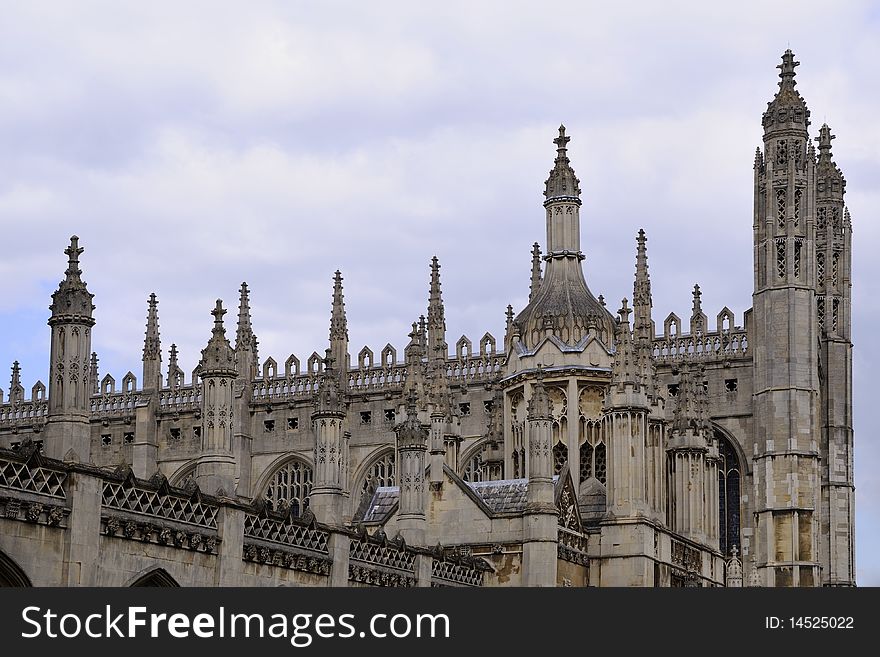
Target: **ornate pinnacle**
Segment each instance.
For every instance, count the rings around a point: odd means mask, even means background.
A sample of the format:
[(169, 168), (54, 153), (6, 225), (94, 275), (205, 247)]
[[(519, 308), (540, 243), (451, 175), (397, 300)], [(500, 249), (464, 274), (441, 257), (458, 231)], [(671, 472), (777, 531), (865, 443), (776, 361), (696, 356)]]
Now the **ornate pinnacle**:
[(820, 127), (819, 136), (814, 139), (819, 145), (820, 157), (825, 156), (830, 159), (831, 155), (831, 141), (837, 137), (832, 134), (830, 129), (826, 122)]
[(68, 258), (68, 267), (65, 273), (68, 281), (75, 282), (80, 282), (80, 274), (82, 273), (79, 267), (79, 256), (83, 253), (84, 249), (78, 246), (79, 236), (73, 235), (70, 239), (70, 246), (64, 251)]
[(694, 316), (698, 315), (702, 313), (701, 302), (701, 292), (699, 284), (695, 284), (693, 290), (693, 314)]
[(431, 273), (427, 322), (429, 358), (436, 359), (446, 359), (448, 348), (445, 339), (445, 333), (446, 329), (444, 308), (441, 293), (441, 288), (439, 271), (440, 267), (438, 259), (434, 256), (431, 262)]
[(418, 396), (415, 391), (411, 389), (406, 396), (406, 419), (395, 428), (399, 448), (410, 448), (423, 449), (427, 446), (428, 432), (422, 425), (418, 417), (418, 410), (417, 406)]
[(151, 293), (148, 302), (148, 309), (146, 325), (145, 339), (143, 355), (144, 359), (153, 358), (157, 358), (161, 359), (160, 344), (160, 338), (157, 307), (158, 303), (157, 298), (155, 293)]
[(20, 366), (19, 361), (15, 360), (13, 364), (11, 370), (12, 371), (10, 387), (10, 393), (15, 389), (21, 385), (20, 380)]
[(541, 261), (541, 251), (538, 242), (533, 243), (532, 256), (532, 262), (531, 277), (529, 301), (533, 300), (542, 282)]
[(563, 158), (567, 159), (567, 143), (572, 139), (564, 134), (566, 129), (563, 124), (560, 124), (559, 131), (559, 136), (553, 140), (557, 147), (558, 157), (559, 159)]
[(221, 299), (217, 299), (215, 307), (211, 312), (214, 317), (214, 321), (213, 334), (223, 336), (225, 335), (225, 328), (223, 322), (223, 316), (228, 312), (223, 308)]
[(98, 364), (99, 360), (96, 352), (92, 352), (90, 360), (90, 371), (89, 373), (91, 390), (93, 394), (97, 394), (99, 390), (98, 375)]
[(628, 324), (629, 322), (629, 314), (631, 313), (631, 309), (628, 306), (628, 299), (623, 298), (621, 307), (618, 311), (619, 318), (621, 323)]
[(250, 348), (253, 342), (253, 334), (251, 322), (249, 302), (249, 290), (246, 282), (242, 282), (240, 289), (240, 299), (235, 347), (237, 351)]
[(780, 88), (787, 84), (792, 87), (794, 87), (796, 83), (794, 79), (795, 77), (795, 68), (801, 63), (794, 60), (794, 56), (791, 50), (787, 49), (782, 57), (782, 63), (776, 67), (780, 69)]
[(347, 321), (345, 311), (341, 272), (337, 270), (334, 275), (334, 284), (330, 328), (330, 340), (348, 340)]

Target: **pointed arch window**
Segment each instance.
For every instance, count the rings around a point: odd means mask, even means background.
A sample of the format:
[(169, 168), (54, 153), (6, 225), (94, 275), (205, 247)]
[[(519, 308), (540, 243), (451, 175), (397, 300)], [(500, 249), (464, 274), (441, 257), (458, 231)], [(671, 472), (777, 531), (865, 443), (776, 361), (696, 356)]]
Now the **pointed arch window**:
[(265, 499), (276, 509), (284, 503), (293, 510), (295, 515), (300, 515), (308, 505), (308, 499), (313, 483), (313, 472), (311, 467), (303, 461), (297, 460), (291, 460), (279, 467), (272, 477), (264, 494)]
[(556, 442), (553, 447), (554, 467), (554, 475), (558, 475), (561, 471), (568, 459), (568, 450), (566, 445), (562, 442)]
[(741, 476), (742, 470), (739, 459), (734, 447), (724, 435), (716, 430), (715, 435), (718, 442), (720, 459), (718, 474), (719, 480), (719, 547), (722, 554), (729, 555), (735, 545), (739, 551), (741, 544)]

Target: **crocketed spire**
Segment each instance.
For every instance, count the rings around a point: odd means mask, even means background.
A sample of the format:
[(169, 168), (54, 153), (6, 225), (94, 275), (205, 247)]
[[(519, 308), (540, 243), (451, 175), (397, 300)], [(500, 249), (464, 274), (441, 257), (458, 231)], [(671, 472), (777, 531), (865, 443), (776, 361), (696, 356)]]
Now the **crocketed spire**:
[(50, 325), (64, 321), (70, 321), (84, 323), (91, 326), (95, 323), (92, 314), (95, 307), (92, 302), (94, 295), (88, 292), (86, 284), (81, 278), (81, 271), (79, 267), (79, 257), (84, 250), (79, 244), (79, 238), (74, 234), (70, 239), (70, 244), (65, 253), (68, 257), (68, 267), (65, 273), (65, 277), (52, 297)]
[(541, 261), (541, 251), (539, 243), (535, 242), (533, 245), (532, 254), (532, 263), (530, 289), (529, 300), (531, 301), (537, 292), (542, 282)]
[(836, 138), (827, 124), (823, 124), (820, 129), (819, 136), (815, 138), (819, 150), (816, 174), (817, 181), (816, 192), (817, 200), (842, 200), (845, 190), (846, 182), (840, 169), (833, 160), (831, 141)]
[(161, 360), (161, 350), (157, 307), (158, 305), (157, 297), (155, 293), (151, 293), (148, 302), (148, 310), (146, 323), (145, 340), (143, 354), (144, 360), (151, 359), (157, 359)]
[(428, 346), (428, 359), (433, 360), (446, 359), (448, 352), (448, 347), (445, 337), (446, 328), (444, 306), (442, 300), (438, 257), (434, 256), (431, 262), (431, 271), (427, 320)]
[(630, 328), (629, 315), (631, 310), (628, 306), (628, 301), (625, 297), (618, 312), (619, 317), (616, 322), (616, 329), (615, 342), (616, 348), (612, 370), (612, 383), (621, 386), (628, 384), (638, 385), (640, 383), (638, 373), (638, 364)]
[(226, 336), (223, 321), (223, 316), (227, 311), (223, 308), (221, 299), (217, 299), (215, 308), (211, 313), (214, 317), (214, 326), (212, 330), (212, 335), (205, 349), (202, 350), (202, 357), (199, 365), (200, 375), (204, 378), (210, 376), (236, 376), (235, 359), (235, 353)]
[(577, 178), (567, 155), (567, 144), (571, 139), (565, 135), (565, 125), (559, 125), (559, 136), (553, 141), (557, 146), (557, 155), (553, 167), (545, 184), (545, 206), (554, 201), (563, 199), (575, 201), (579, 206), (580, 198), (579, 178)]
[(763, 125), (765, 129), (765, 138), (771, 133), (794, 129), (805, 132), (809, 124), (810, 112), (800, 94), (796, 89), (795, 68), (801, 63), (796, 61), (792, 52), (789, 48), (782, 56), (782, 63), (776, 67), (780, 69), (779, 90), (772, 101), (768, 102), (768, 108), (763, 117)]

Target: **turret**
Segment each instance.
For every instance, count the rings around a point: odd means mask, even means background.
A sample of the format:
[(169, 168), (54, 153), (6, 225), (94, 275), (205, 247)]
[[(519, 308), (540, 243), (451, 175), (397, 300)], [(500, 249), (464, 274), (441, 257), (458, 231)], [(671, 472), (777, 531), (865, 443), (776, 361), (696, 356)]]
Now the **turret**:
[(258, 342), (252, 328), (249, 301), (249, 290), (246, 282), (242, 282), (240, 289), (240, 297), (235, 346), (236, 367), (238, 378), (247, 382), (253, 381), (256, 377), (259, 370), (259, 359), (257, 350)]
[(84, 462), (90, 462), (90, 430), (89, 426), (90, 398), (93, 389), (90, 379), (91, 330), (94, 325), (92, 296), (81, 276), (79, 257), (83, 251), (75, 234), (65, 252), (69, 259), (65, 277), (52, 297), (51, 316), (48, 323), (51, 328), (50, 366), (46, 450), (48, 456), (56, 458), (72, 458)]
[(398, 518), (399, 533), (409, 545), (424, 545), (425, 541), (427, 495), (427, 482), (425, 476), (425, 456), (429, 434), (428, 428), (423, 426), (418, 416), (417, 399), (412, 392), (407, 399), (406, 410), (406, 420), (395, 428), (397, 440), (398, 473), (400, 492)]
[(446, 340), (446, 332), (445, 315), (441, 292), (440, 275), (440, 265), (436, 255), (431, 262), (431, 271), (427, 320), (427, 356), (430, 361), (445, 361), (448, 355), (448, 346)]
[(233, 440), (235, 418), (233, 411), (233, 383), (238, 374), (236, 367), (235, 353), (225, 334), (223, 316), (227, 311), (223, 309), (222, 302), (219, 298), (212, 313), (215, 319), (211, 337), (202, 353), (199, 365), (199, 375), (202, 381), (202, 393), (201, 410), (204, 426), (202, 433), (202, 451), (196, 464), (196, 480), (201, 490), (212, 494), (216, 491), (229, 496), (234, 493), (237, 487)]
[(345, 409), (343, 397), (339, 384), (339, 379), (330, 349), (327, 349), (324, 361), (324, 369), (315, 403), (315, 409), (311, 416), (312, 426), (315, 436), (315, 463), (314, 484), (311, 491), (309, 505), (318, 521), (337, 525), (342, 523), (343, 502), (347, 487), (348, 450), (347, 437), (344, 431)]
[(143, 388), (145, 392), (159, 390), (162, 386), (161, 375), (161, 348), (158, 319), (158, 303), (155, 292), (149, 296), (143, 356)]

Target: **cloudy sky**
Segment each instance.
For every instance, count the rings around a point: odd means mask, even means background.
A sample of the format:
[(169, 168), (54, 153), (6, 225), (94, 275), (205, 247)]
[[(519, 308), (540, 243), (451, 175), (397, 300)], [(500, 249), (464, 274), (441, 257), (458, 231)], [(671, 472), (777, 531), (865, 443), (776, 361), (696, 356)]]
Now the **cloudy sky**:
[(93, 347), (101, 358), (101, 374), (139, 373), (147, 296), (157, 292), (164, 351), (176, 341), (187, 373), (210, 335), (212, 302), (220, 296), (235, 310), (239, 283), (248, 281), (261, 357), (307, 356), (326, 347), (332, 274), (342, 270), (353, 355), (365, 344), (378, 351), (389, 341), (402, 351), (410, 323), (426, 308), (429, 258), (440, 257), (450, 344), (465, 333), (476, 343), (487, 329), (501, 341), (507, 303), (519, 310), (527, 300), (531, 243), (545, 239), (541, 191), (555, 152), (552, 140), (561, 121), (571, 134), (570, 155), (583, 187), (582, 235), (587, 281), (614, 306), (632, 291), (635, 233), (642, 226), (648, 234), (656, 322), (672, 311), (689, 317), (692, 285), (699, 282), (709, 317), (728, 304), (740, 325), (752, 291), (752, 161), (761, 137), (760, 115), (776, 89), (779, 57), (790, 46), (799, 60), (798, 87), (812, 111), (813, 133), (826, 120), (837, 136), (833, 152), (847, 179), (847, 200), (854, 222), (853, 293), (858, 569), (860, 585), (880, 585), (880, 504), (878, 419), (868, 412), (880, 364), (876, 333), (880, 303), (869, 291), (880, 277), (874, 246), (878, 237), (880, 149), (876, 63), (880, 58), (880, 12), (872, 2), (738, 2), (734, 11), (715, 3), (324, 2), (215, 2), (0, 2), (0, 282), (0, 367), (21, 361), (25, 388), (48, 376), (48, 298), (65, 270), (64, 250), (72, 233), (81, 237), (83, 272), (97, 306)]

